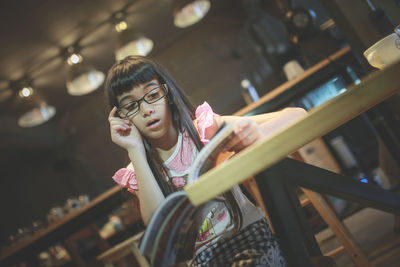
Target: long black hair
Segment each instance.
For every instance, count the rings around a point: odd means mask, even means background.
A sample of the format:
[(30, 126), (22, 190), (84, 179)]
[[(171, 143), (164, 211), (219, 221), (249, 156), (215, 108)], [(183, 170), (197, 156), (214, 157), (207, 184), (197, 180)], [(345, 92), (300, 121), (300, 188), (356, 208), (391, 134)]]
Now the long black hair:
[[(160, 84), (166, 84), (169, 90), (167, 95), (167, 99), (171, 111), (174, 127), (182, 133), (185, 129), (194, 142), (199, 151), (203, 145), (201, 142), (197, 131), (193, 123), (195, 116), (195, 108), (187, 96), (179, 87), (167, 70), (155, 61), (147, 57), (137, 56), (129, 56), (115, 63), (111, 68), (108, 73), (105, 85), (105, 91), (110, 107), (119, 107), (117, 97), (124, 93), (129, 91), (135, 86), (157, 79)], [(165, 196), (171, 193), (172, 189), (165, 180), (165, 176), (168, 176), (168, 173), (164, 166), (162, 161), (155, 149), (150, 144), (147, 139), (143, 135), (143, 140), (146, 152), (147, 161), (162, 191)]]

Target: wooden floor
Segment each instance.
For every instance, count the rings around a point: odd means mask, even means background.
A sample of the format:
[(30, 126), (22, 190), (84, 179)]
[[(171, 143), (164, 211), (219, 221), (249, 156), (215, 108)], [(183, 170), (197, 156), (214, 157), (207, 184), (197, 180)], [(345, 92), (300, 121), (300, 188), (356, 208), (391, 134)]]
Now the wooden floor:
[[(389, 267), (400, 266), (400, 232), (394, 232), (394, 215), (392, 214), (369, 208), (365, 208), (345, 219), (344, 222), (353, 236), (355, 241), (359, 246), (362, 251), (366, 254), (372, 266), (381, 267), (379, 266)], [(339, 246), (340, 244), (335, 237), (330, 229), (326, 229), (316, 235), (316, 239), (320, 245), (322, 252), (330, 251)], [(349, 255), (345, 252), (333, 258), (338, 266), (351, 267), (356, 266), (352, 261)]]

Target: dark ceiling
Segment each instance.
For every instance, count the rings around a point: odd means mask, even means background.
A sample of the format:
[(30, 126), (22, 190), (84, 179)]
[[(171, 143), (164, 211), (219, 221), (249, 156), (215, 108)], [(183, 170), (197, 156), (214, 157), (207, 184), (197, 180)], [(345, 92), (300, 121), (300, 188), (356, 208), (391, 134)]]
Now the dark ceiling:
[[(100, 93), (96, 92), (83, 96), (71, 96), (67, 94), (65, 83), (66, 69), (65, 58), (61, 55), (64, 48), (77, 43), (82, 47), (81, 53), (85, 61), (105, 73), (114, 62), (114, 51), (117, 34), (110, 19), (114, 12), (124, 9), (128, 13), (127, 20), (128, 24), (154, 41), (155, 46), (150, 55), (156, 57), (177, 40), (199, 26), (195, 26), (188, 29), (180, 29), (173, 26), (172, 19), (172, 7), (170, 1), (150, 0), (131, 1), (127, 0), (117, 0), (109, 1), (105, 0), (89, 1), (76, 0), (60, 1), (45, 0), (31, 1), (1, 1), (0, 32), (3, 41), (0, 52), (0, 147), (3, 157), (12, 157), (15, 152), (22, 153), (31, 146), (51, 145), (59, 140), (47, 130), (50, 126), (44, 125), (29, 129), (24, 129), (17, 126), (17, 118), (32, 105), (30, 99), (21, 99), (18, 95), (19, 81), (26, 79), (31, 80), (35, 98), (39, 96), (49, 104), (55, 106), (57, 110), (56, 116), (48, 124), (59, 129), (60, 123), (70, 111), (88, 103)], [(232, 16), (225, 21), (223, 16), (216, 17), (230, 2), (237, 6), (240, 1), (225, 1), (214, 1), (207, 19), (235, 25)], [(236, 25), (240, 25), (239, 17)]]
[[(3, 42), (0, 54), (0, 91), (1, 110), (3, 115), (14, 117), (19, 114), (24, 103), (15, 95), (16, 91), (10, 90), (10, 83), (25, 78), (31, 79), (36, 90), (49, 104), (54, 105), (61, 112), (79, 99), (67, 95), (65, 85), (65, 60), (61, 54), (62, 50), (71, 45), (78, 43), (82, 48), (81, 52), (85, 61), (103, 71), (108, 69), (114, 61), (114, 50), (117, 34), (109, 20), (114, 12), (123, 9), (128, 13), (127, 21), (129, 25), (153, 39), (156, 45), (154, 53), (183, 32), (172, 25), (172, 9), (169, 1), (144, 0), (138, 1), (117, 0), (113, 1), (100, 0), (96, 1), (61, 1), (42, 0), (38, 1), (2, 1), (2, 11), (0, 31), (3, 37)], [(20, 84), (11, 84), (17, 87)]]

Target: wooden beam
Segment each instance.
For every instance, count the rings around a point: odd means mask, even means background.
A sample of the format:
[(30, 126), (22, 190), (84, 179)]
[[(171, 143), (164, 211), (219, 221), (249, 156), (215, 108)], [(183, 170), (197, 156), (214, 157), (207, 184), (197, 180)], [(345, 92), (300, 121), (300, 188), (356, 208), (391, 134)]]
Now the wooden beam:
[(232, 158), (213, 169), (203, 175), (194, 183), (185, 187), (185, 189), (191, 202), (195, 205), (201, 204), (232, 188), (235, 185), (261, 172), (312, 140), (325, 134), (346, 122), (390, 96), (400, 89), (400, 85), (397, 81), (400, 76), (400, 62), (382, 71), (375, 71), (364, 78), (360, 84), (349, 88), (346, 92), (315, 108), (309, 114), (299, 121), (268, 139), (259, 142), (237, 154)]

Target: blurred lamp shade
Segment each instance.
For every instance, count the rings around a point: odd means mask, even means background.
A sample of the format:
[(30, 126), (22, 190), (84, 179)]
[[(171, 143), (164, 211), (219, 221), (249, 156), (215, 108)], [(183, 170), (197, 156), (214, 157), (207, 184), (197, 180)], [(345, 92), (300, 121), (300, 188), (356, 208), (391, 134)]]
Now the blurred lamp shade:
[(89, 66), (81, 62), (68, 67), (67, 74), (67, 80), (66, 84), (67, 88), (67, 92), (71, 95), (78, 96), (82, 95), (87, 94), (99, 88), (103, 84), (105, 77), (104, 73)]
[(136, 55), (145, 56), (149, 54), (153, 48), (153, 41), (140, 34), (136, 33), (132, 30), (125, 30), (120, 32), (118, 36), (116, 50), (115, 52), (116, 60), (121, 60), (128, 56), (132, 55)]
[(24, 127), (25, 128), (37, 126), (42, 124), (46, 122), (52, 118), (55, 115), (56, 111), (55, 107), (48, 105), (44, 102), (42, 102), (38, 106), (31, 109), (18, 118), (18, 122), (17, 122), (20, 127)]
[(196, 23), (202, 19), (206, 15), (209, 10), (211, 5), (209, 0), (175, 0), (173, 4), (174, 16), (174, 24), (176, 27), (183, 28), (190, 26)]

